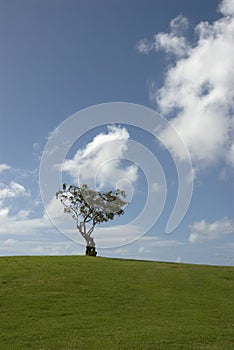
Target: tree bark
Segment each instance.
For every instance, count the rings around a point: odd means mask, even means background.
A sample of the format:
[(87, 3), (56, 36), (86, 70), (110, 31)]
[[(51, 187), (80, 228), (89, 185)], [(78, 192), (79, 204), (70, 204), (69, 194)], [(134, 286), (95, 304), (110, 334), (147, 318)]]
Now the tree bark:
[(97, 254), (95, 247), (95, 243), (93, 238), (88, 235), (87, 235), (84, 237), (86, 241), (86, 256), (96, 256)]
[(97, 252), (95, 248), (95, 244), (94, 239), (91, 235), (93, 231), (94, 227), (92, 227), (86, 234), (86, 227), (84, 223), (80, 223), (79, 226), (77, 223), (77, 228), (86, 242), (86, 253), (85, 251), (86, 256), (96, 256), (97, 254)]

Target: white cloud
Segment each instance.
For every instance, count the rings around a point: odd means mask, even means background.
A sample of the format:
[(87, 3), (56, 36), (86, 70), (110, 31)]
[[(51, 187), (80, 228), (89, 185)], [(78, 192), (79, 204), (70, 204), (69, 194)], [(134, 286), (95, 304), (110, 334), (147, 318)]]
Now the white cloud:
[[(13, 203), (6, 200), (11, 199), (16, 200), (14, 199), (25, 197), (29, 197), (29, 192), (26, 191), (25, 187), (15, 182), (11, 182), (9, 186), (0, 187), (0, 219), (1, 223), (0, 228), (0, 234), (6, 235), (13, 234), (17, 236), (23, 235), (27, 235), (32, 236), (36, 234), (40, 234), (42, 229), (46, 231), (50, 230), (53, 228), (52, 224), (49, 219), (45, 213), (40, 217), (34, 218), (30, 217), (31, 210), (21, 209), (23, 208), (17, 210), (18, 206)], [(12, 209), (14, 206), (14, 213), (12, 213)]]
[(154, 35), (154, 40), (150, 41), (145, 38), (139, 41), (137, 45), (137, 49), (142, 53), (147, 54), (154, 50), (156, 51), (160, 50), (164, 50), (167, 54), (171, 53), (179, 57), (184, 57), (182, 56), (187, 55), (190, 49), (189, 45), (185, 37), (182, 35), (184, 31), (186, 31), (188, 27), (188, 20), (181, 15), (180, 15), (171, 21), (170, 26), (170, 33), (159, 33)]
[[(158, 90), (154, 92), (153, 97), (161, 113), (168, 117), (189, 149), (194, 163), (197, 167), (204, 166), (223, 160), (234, 167), (234, 49), (234, 0), (226, 0), (221, 3), (220, 8), (223, 17), (213, 23), (201, 22), (195, 28), (197, 39), (196, 43), (189, 44), (186, 38), (182, 33), (180, 23), (183, 23), (186, 30), (186, 20), (182, 17), (171, 22), (171, 33), (159, 33), (155, 35), (153, 45), (145, 39), (144, 46), (151, 45), (151, 49), (163, 49), (166, 53), (171, 52), (175, 54), (176, 58), (173, 65), (169, 64), (166, 72), (163, 86)], [(168, 128), (160, 132), (159, 136), (176, 157), (183, 159), (184, 156)]]
[(175, 35), (183, 35), (184, 32), (186, 32), (189, 26), (189, 22), (188, 19), (181, 14), (176, 17), (170, 22), (170, 26), (171, 32)]
[(4, 171), (9, 170), (11, 167), (5, 163), (0, 163), (0, 174)]
[(138, 51), (141, 53), (147, 54), (151, 52), (154, 47), (154, 44), (150, 42), (145, 38), (143, 39), (142, 39), (138, 42), (137, 47)]
[(18, 236), (22, 235), (27, 235), (32, 236), (39, 233), (41, 229), (45, 229), (44, 230), (52, 228), (52, 224), (47, 220), (43, 218), (32, 218), (24, 217), (20, 216), (20, 212), (16, 215), (10, 215), (10, 211), (9, 208), (5, 208), (0, 210), (1, 225), (0, 226), (0, 234), (14, 234)]
[(220, 12), (224, 14), (225, 16), (229, 16), (230, 15), (234, 16), (234, 1), (232, 0), (223, 0), (220, 6)]
[(13, 181), (9, 184), (11, 185), (0, 184), (0, 204), (4, 203), (2, 202), (4, 201), (11, 198), (22, 197), (29, 196), (29, 194), (26, 190), (24, 186), (16, 182)]
[(191, 225), (190, 228), (189, 242), (192, 243), (203, 242), (203, 241), (219, 239), (219, 238), (223, 238), (225, 235), (234, 234), (234, 222), (228, 218), (226, 217), (222, 219), (214, 222), (213, 223), (209, 223), (204, 220), (202, 220)]
[(189, 47), (185, 38), (181, 36), (177, 36), (173, 34), (161, 33), (157, 34), (154, 38), (155, 40), (155, 46), (156, 50), (163, 50), (167, 53), (171, 53), (179, 57), (184, 57), (182, 56), (187, 55)]
[(59, 200), (55, 199), (57, 198), (55, 196), (47, 205), (45, 209), (44, 216), (42, 216), (46, 219), (48, 218), (46, 213), (48, 213), (49, 217), (53, 220), (54, 219), (58, 219), (63, 218), (64, 211), (64, 207)]
[(73, 159), (66, 159), (63, 165), (63, 171), (68, 172), (75, 182), (76, 184), (79, 178), (79, 184), (92, 184), (92, 186), (95, 179), (100, 187), (111, 186), (115, 186), (122, 178), (132, 183), (136, 181), (138, 177), (138, 169), (136, 165), (122, 166), (121, 161), (124, 157), (124, 155), (127, 150), (127, 143), (129, 138), (129, 134), (126, 128), (123, 128), (115, 126), (108, 126), (108, 133), (100, 133), (83, 149), (77, 151)]
[[(8, 218), (9, 212), (9, 208), (5, 207), (5, 208), (0, 209), (1, 226), (3, 227), (3, 220)], [(1, 227), (0, 229), (1, 231)]]

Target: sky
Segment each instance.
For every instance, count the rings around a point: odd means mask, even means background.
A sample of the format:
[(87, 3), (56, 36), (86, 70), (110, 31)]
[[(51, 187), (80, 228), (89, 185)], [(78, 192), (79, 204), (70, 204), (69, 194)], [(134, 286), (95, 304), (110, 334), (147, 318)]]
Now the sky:
[(0, 0), (0, 119), (0, 256), (23, 255), (84, 255), (84, 243), (75, 228), (75, 222), (66, 214), (54, 195), (64, 181), (77, 185), (84, 183), (99, 190), (122, 188), (126, 191), (128, 202), (124, 216), (95, 229), (94, 235), (99, 256), (214, 265), (234, 265), (234, 32), (234, 0), (129, 0), (125, 1), (109, 0), (34, 0), (8, 1)]

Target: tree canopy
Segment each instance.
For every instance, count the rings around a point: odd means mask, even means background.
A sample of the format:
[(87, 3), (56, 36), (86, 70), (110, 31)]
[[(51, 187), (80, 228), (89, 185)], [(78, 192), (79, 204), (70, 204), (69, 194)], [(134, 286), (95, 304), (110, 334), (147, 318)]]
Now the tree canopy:
[(124, 208), (127, 203), (124, 199), (126, 198), (125, 191), (119, 190), (110, 191), (106, 192), (102, 191), (98, 191), (91, 189), (86, 185), (76, 186), (63, 184), (63, 188), (56, 193), (56, 198), (59, 199), (64, 206), (64, 213), (71, 214), (72, 218), (76, 221), (76, 227), (86, 241), (86, 255), (96, 255), (95, 245), (93, 237), (91, 235), (96, 225), (113, 220), (116, 215), (120, 216), (124, 214)]

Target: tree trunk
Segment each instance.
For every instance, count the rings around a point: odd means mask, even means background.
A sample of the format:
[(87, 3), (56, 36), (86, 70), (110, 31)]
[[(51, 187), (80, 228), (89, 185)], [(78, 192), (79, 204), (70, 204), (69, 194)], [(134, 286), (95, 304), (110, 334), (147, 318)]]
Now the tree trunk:
[(89, 236), (86, 236), (85, 239), (87, 244), (86, 245), (86, 256), (96, 256), (97, 254), (95, 247), (95, 243), (93, 238)]
[(95, 247), (86, 246), (86, 256), (96, 256), (97, 254)]

